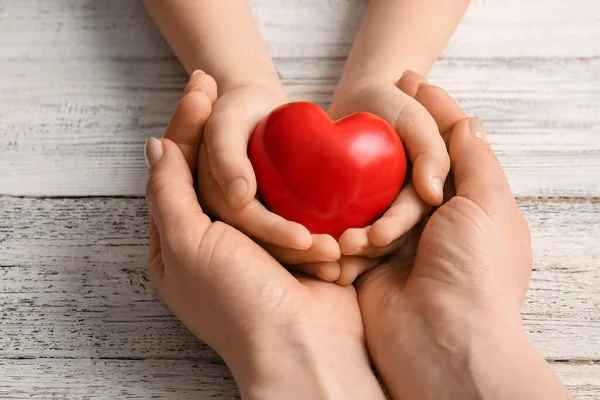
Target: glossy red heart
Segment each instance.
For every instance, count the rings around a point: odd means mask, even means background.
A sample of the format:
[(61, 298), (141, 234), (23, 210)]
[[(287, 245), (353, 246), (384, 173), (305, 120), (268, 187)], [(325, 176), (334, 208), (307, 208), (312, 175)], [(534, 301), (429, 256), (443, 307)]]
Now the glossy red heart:
[(297, 102), (283, 105), (273, 111), (257, 125), (250, 139), (249, 156), (255, 171), (260, 196), (267, 206), (274, 212), (289, 220), (297, 222), (307, 227), (311, 233), (326, 233), (338, 238), (346, 229), (364, 227), (371, 223), (385, 211), (400, 190), (406, 174), (406, 157), (403, 146), (394, 128), (381, 118), (369, 113), (357, 113), (333, 122), (319, 106), (305, 102)]

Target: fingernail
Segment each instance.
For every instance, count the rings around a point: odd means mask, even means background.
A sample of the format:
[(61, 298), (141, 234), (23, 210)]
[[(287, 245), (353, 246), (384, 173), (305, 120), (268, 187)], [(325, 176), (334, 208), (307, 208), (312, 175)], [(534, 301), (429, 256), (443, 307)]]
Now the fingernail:
[(189, 91), (191, 92), (196, 91), (205, 91), (205, 88), (202, 86), (197, 86), (193, 88)]
[(248, 185), (245, 179), (241, 178), (237, 178), (231, 182), (228, 187), (227, 191), (230, 203), (234, 205), (238, 203), (244, 199), (248, 191)]
[(485, 129), (481, 120), (477, 117), (472, 117), (470, 123), (470, 128), (472, 133), (478, 138), (484, 141), (486, 141), (486, 136)]
[(436, 176), (431, 179), (431, 185), (434, 191), (440, 200), (443, 201), (443, 188), (444, 184), (443, 180), (439, 177)]
[(144, 147), (145, 161), (148, 169), (150, 169), (152, 165), (156, 163), (161, 160), (164, 154), (162, 143), (158, 139), (154, 138), (149, 138), (146, 142)]
[(191, 75), (192, 77), (198, 74), (205, 74), (205, 72), (204, 71), (200, 69), (196, 69)]

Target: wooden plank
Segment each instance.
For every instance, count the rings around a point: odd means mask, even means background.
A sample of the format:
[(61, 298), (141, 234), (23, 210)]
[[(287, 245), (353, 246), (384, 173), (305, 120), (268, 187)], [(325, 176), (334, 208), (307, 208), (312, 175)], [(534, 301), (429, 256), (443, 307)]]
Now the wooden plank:
[(87, 399), (172, 399), (230, 399), (239, 398), (236, 385), (226, 366), (219, 360), (214, 362), (204, 359), (174, 360), (123, 360), (61, 359), (34, 359), (8, 360), (0, 358), (0, 396), (4, 399)]
[[(36, 359), (6, 360), (0, 359), (0, 393), (3, 399), (89, 399), (141, 399), (158, 398), (192, 400), (213, 398), (224, 399), (239, 398), (235, 383), (226, 367), (216, 363), (208, 363), (202, 359), (178, 360), (100, 360), (78, 359)], [(590, 365), (554, 364), (553, 366), (565, 384), (579, 400), (596, 400), (600, 395), (600, 365)]]
[(590, 363), (586, 364), (552, 364), (555, 370), (564, 383), (577, 400), (594, 400), (600, 398), (600, 365), (596, 363)]
[[(181, 326), (156, 296), (146, 277), (146, 207), (143, 199), (33, 199), (0, 197), (0, 332), (0, 357), (137, 358), (215, 358), (214, 353)], [(532, 341), (549, 360), (599, 360), (600, 355), (600, 249), (596, 243), (600, 233), (600, 203), (596, 201), (522, 201), (521, 206), (531, 225), (536, 262), (528, 299), (523, 309), (524, 325)]]
[[(46, 60), (0, 62), (0, 82), (4, 95), (0, 101), (0, 194), (58, 196), (65, 195), (143, 195), (146, 175), (141, 146), (147, 137), (161, 135), (185, 83), (185, 77), (176, 61), (155, 59), (134, 62), (115, 59), (80, 59), (64, 61)], [(600, 196), (600, 84), (600, 58), (591, 60), (570, 59), (486, 60), (440, 60), (431, 73), (431, 80), (450, 91), (469, 114), (480, 116), (487, 125), (490, 141), (497, 151), (517, 196), (566, 196), (579, 197)], [(291, 99), (315, 101), (324, 106), (328, 103), (343, 64), (343, 59), (277, 59), (276, 64)]]
[[(150, 57), (165, 57), (171, 55), (161, 41), (160, 36), (145, 14), (140, 2), (133, 0), (105, 0), (101, 2), (85, 1), (5, 0), (0, 11), (0, 58), (21, 59), (55, 59), (97, 57), (117, 57), (137, 59)], [(555, 0), (550, 7), (546, 0), (503, 0), (499, 1), (473, 0), (469, 10), (444, 53), (445, 57), (593, 57), (600, 55), (600, 50), (597, 45), (600, 32), (600, 7), (596, 0)], [(361, 20), (367, 0), (309, 0), (300, 2), (293, 0), (279, 0), (274, 8), (272, 0), (251, 0), (252, 6), (271, 54), (276, 57), (344, 57), (348, 52)]]

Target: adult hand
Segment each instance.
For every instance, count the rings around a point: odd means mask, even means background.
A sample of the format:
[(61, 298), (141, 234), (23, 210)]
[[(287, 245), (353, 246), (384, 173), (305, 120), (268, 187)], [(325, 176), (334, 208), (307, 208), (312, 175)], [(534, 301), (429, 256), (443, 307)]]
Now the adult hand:
[(446, 193), (449, 198), (420, 228), (415, 230), (402, 250), (363, 276), (358, 283), (359, 300), (370, 353), (392, 398), (428, 399), (483, 398), (505, 399), (569, 398), (567, 393), (549, 367), (526, 340), (521, 324), (520, 310), (529, 282), (532, 264), (530, 237), (528, 226), (514, 199), (505, 175), (485, 136), (481, 120), (467, 117), (442, 89), (428, 85), (424, 78), (408, 72), (397, 85), (415, 97), (431, 113), (448, 143), (452, 174)]
[(222, 222), (211, 222), (198, 203), (191, 173), (195, 165), (195, 152), (211, 109), (212, 91), (204, 85), (198, 86), (192, 78), (191, 88), (178, 105), (164, 139), (149, 139), (146, 146), (149, 174), (146, 194), (150, 212), (149, 276), (156, 290), (178, 318), (196, 335), (212, 347), (223, 357), (233, 374), (244, 398), (332, 398), (383, 399), (384, 395), (371, 369), (355, 290), (353, 286), (345, 287), (300, 275), (294, 276), (258, 245), (240, 232)]

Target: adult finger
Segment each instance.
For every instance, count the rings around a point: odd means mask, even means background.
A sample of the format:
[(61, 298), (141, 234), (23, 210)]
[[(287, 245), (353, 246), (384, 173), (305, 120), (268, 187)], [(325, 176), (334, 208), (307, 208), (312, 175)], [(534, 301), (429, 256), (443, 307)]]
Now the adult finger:
[(505, 174), (497, 158), (490, 145), (485, 140), (485, 130), (479, 118), (465, 118), (456, 125), (451, 134), (449, 150), (457, 196), (461, 196), (471, 200), (487, 211), (496, 204), (499, 199), (515, 201)]
[(190, 170), (194, 173), (196, 170), (198, 149), (201, 142), (205, 125), (211, 113), (212, 106), (211, 101), (207, 93), (203, 90), (197, 90), (202, 87), (197, 87), (185, 95), (184, 95), (177, 105), (172, 117), (167, 127), (164, 137), (176, 143), (184, 156)]
[(150, 138), (146, 143), (145, 152), (149, 170), (149, 175), (146, 190), (146, 196), (151, 216), (159, 233), (161, 240), (175, 247), (182, 245), (181, 237), (199, 244), (205, 230), (210, 224), (210, 220), (203, 212), (197, 200), (193, 185), (192, 177), (189, 168), (183, 155), (175, 143), (167, 139)]
[[(209, 75), (205, 73), (201, 70), (197, 70), (192, 73), (190, 78), (184, 90), (184, 95), (194, 90), (202, 90), (207, 93), (208, 96), (212, 103), (216, 102), (217, 96), (217, 85), (215, 80)], [(203, 89), (196, 89), (200, 87)]]
[(425, 77), (411, 70), (406, 70), (396, 84), (397, 87), (405, 93), (414, 98), (420, 86), (429, 84)]
[(415, 95), (415, 99), (424, 106), (434, 119), (440, 132), (447, 141), (448, 135), (459, 121), (466, 117), (465, 113), (446, 91), (436, 86), (430, 85), (421, 85)]

